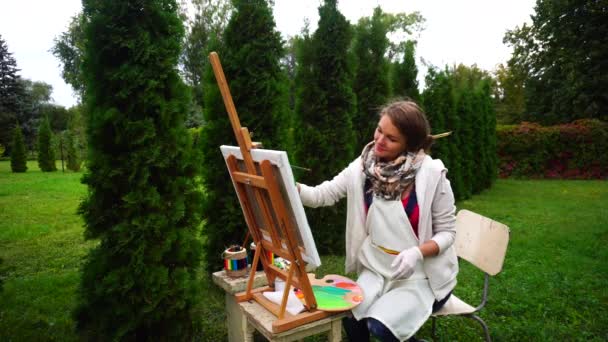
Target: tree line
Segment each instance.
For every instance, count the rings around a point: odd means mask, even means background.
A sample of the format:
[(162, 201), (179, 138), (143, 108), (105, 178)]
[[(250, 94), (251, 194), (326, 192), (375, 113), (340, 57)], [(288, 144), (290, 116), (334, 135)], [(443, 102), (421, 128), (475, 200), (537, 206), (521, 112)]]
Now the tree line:
[[(224, 27), (219, 29), (195, 16), (189, 32), (221, 32), (209, 40), (202, 55), (214, 50), (219, 52), (241, 121), (253, 131), (255, 139), (268, 148), (288, 151), (293, 165), (304, 167), (312, 171), (306, 173), (295, 167), (296, 180), (309, 184), (317, 184), (334, 176), (359, 154), (365, 144), (372, 139), (380, 108), (394, 98), (412, 98), (419, 102), (427, 111), (434, 133), (453, 132), (451, 137), (438, 141), (432, 155), (444, 159), (458, 198), (465, 198), (490, 186), (496, 175), (495, 122), (492, 100), (492, 78), (490, 74), (475, 67), (453, 66), (441, 71), (430, 71), (426, 89), (420, 94), (418, 87), (414, 40), (390, 41), (390, 34), (396, 32), (413, 34), (419, 30), (424, 20), (419, 13), (386, 13), (377, 7), (371, 15), (351, 24), (340, 12), (335, 1), (324, 1), (319, 8), (319, 20), (313, 33), (307, 24), (300, 34), (284, 43), (277, 31), (270, 5), (265, 1), (234, 1), (225, 10), (230, 13)], [(192, 83), (202, 95), (203, 124), (200, 135), (204, 164), (202, 179), (205, 190), (203, 205), (206, 267), (211, 272), (221, 263), (221, 252), (229, 243), (241, 243), (247, 227), (218, 147), (223, 144), (235, 144), (219, 91), (207, 61), (201, 83)], [(307, 211), (307, 217), (320, 252), (326, 254), (343, 252), (344, 203), (338, 206)], [(202, 44), (191, 36), (186, 41), (186, 51)], [(191, 63), (185, 69), (189, 75), (197, 74)]]
[(79, 170), (85, 148), (83, 124), (79, 107), (74, 107), (69, 109), (51, 102), (52, 86), (44, 82), (30, 80), (22, 78), (19, 74), (17, 63), (4, 39), (0, 35), (0, 103), (0, 144), (3, 154), (10, 156), (12, 171), (17, 172), (23, 172), (27, 171), (26, 160), (36, 155), (39, 162), (39, 166), (42, 171), (56, 171), (55, 156), (67, 161), (67, 169), (75, 171)]
[(568, 123), (578, 119), (590, 118), (608, 121), (608, 98), (606, 91), (608, 84), (608, 9), (605, 2), (584, 0), (564, 1), (537, 0), (531, 24), (526, 23), (506, 32), (503, 42), (514, 49), (507, 65), (501, 65), (496, 72), (497, 85), (495, 94), (497, 115), (500, 122), (510, 124), (528, 121), (548, 125)]
[[(193, 0), (195, 15), (191, 20), (174, 0), (156, 0), (109, 2), (83, 0), (83, 13), (73, 19), (67, 31), (56, 39), (53, 51), (62, 62), (64, 79), (80, 94), (87, 129), (88, 165), (83, 181), (90, 189), (79, 210), (85, 221), (85, 237), (99, 241), (86, 258), (75, 317), (78, 329), (85, 338), (130, 339), (190, 339), (201, 334), (197, 316), (200, 291), (195, 275), (203, 257), (207, 272), (221, 268), (220, 255), (227, 245), (241, 242), (247, 229), (218, 146), (235, 142), (207, 56), (210, 51), (218, 51), (242, 122), (266, 148), (288, 151), (294, 165), (310, 168), (310, 172), (295, 171), (297, 180), (314, 185), (334, 176), (359, 154), (375, 127), (379, 107), (393, 98), (408, 97), (418, 100), (428, 114), (434, 133), (453, 132), (450, 137), (438, 140), (431, 153), (445, 161), (457, 198), (465, 198), (490, 186), (496, 175), (496, 110), (507, 102), (507, 82), (497, 85), (494, 75), (473, 66), (430, 67), (423, 92), (418, 90), (414, 40), (392, 41), (387, 38), (394, 32), (414, 33), (421, 29), (423, 18), (417, 13), (388, 14), (380, 8), (356, 23), (350, 23), (338, 9), (336, 0), (326, 0), (319, 6), (319, 20), (313, 33), (306, 24), (301, 33), (285, 42), (276, 28), (269, 0)], [(343, 253), (343, 206), (306, 212), (320, 253)], [(508, 81), (514, 70), (510, 65), (506, 72)], [(194, 134), (188, 134), (187, 127), (198, 127)]]

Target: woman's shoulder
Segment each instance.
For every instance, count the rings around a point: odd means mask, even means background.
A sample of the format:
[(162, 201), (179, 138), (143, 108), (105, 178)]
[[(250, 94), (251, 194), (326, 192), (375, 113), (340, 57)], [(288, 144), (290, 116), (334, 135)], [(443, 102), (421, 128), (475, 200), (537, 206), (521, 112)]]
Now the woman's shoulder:
[(434, 173), (440, 173), (447, 169), (441, 159), (433, 159), (431, 156), (427, 155), (423, 161), (421, 168), (427, 172)]
[(363, 169), (363, 165), (361, 160), (361, 156), (359, 156), (353, 160), (346, 168), (352, 170), (358, 170), (362, 171)]

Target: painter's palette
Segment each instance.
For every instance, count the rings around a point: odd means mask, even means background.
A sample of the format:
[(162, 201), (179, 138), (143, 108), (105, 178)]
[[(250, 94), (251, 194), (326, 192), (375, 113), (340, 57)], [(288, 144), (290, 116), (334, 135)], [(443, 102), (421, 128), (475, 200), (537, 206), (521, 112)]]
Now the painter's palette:
[(308, 275), (317, 303), (317, 309), (324, 311), (344, 311), (349, 310), (356, 306), (363, 301), (363, 291), (354, 281), (346, 277), (338, 275), (327, 275), (321, 279), (317, 279), (313, 273), (309, 273)]

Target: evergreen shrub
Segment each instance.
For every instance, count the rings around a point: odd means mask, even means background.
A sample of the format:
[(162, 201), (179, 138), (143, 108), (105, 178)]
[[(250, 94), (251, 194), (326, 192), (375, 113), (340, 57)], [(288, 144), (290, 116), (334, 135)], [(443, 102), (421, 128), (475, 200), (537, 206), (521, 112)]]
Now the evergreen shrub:
[(76, 327), (82, 340), (109, 341), (191, 341), (201, 339), (200, 282), (198, 276), (202, 247), (200, 240), (200, 209), (201, 193), (196, 180), (199, 164), (193, 162), (190, 137), (184, 124), (190, 98), (188, 90), (178, 74), (177, 65), (184, 31), (176, 0), (106, 1), (84, 0), (83, 11), (87, 19), (83, 75), (86, 81), (85, 97), (88, 143), (87, 171), (82, 180), (88, 187), (87, 196), (78, 208), (85, 222), (85, 237), (97, 242), (87, 256), (83, 268), (75, 315)]
[(66, 164), (67, 169), (76, 172), (80, 171), (80, 161), (78, 155), (79, 154), (74, 135), (72, 132), (68, 131), (66, 135), (66, 146), (67, 162), (67, 166)]
[[(326, 180), (331, 179), (347, 166), (362, 151), (363, 146), (354, 146), (354, 137), (351, 119), (356, 110), (356, 97), (351, 87), (352, 75), (348, 52), (352, 36), (351, 25), (337, 7), (337, 0), (326, 0), (319, 8), (318, 28), (311, 37), (306, 37), (299, 52), (299, 63), (296, 75), (297, 82), (295, 147), (294, 156), (295, 164), (310, 168), (311, 172), (303, 173), (296, 177), (299, 182), (310, 185), (316, 185)], [(306, 209), (307, 218), (316, 242), (316, 246), (321, 254), (338, 254), (344, 252), (345, 200), (336, 205), (328, 207)]]
[(23, 136), (21, 128), (18, 124), (14, 129), (13, 136), (12, 148), (11, 153), (11, 168), (12, 172), (27, 172), (27, 153)]
[[(211, 43), (218, 53), (242, 127), (248, 127), (254, 141), (261, 142), (264, 148), (282, 150), (285, 139), (285, 131), (289, 122), (287, 98), (287, 78), (280, 65), (284, 52), (280, 33), (276, 29), (271, 6), (267, 0), (237, 0), (233, 2), (234, 8), (222, 40)], [(204, 123), (201, 133), (200, 149), (205, 166), (202, 171), (202, 183), (205, 189), (202, 210), (202, 214), (206, 221), (203, 229), (206, 270), (210, 272), (217, 271), (223, 267), (223, 260), (220, 255), (228, 245), (242, 243), (248, 229), (224, 160), (219, 149), (220, 145), (237, 145), (211, 66), (207, 64), (205, 79)]]
[(53, 136), (48, 117), (45, 117), (41, 122), (39, 126), (38, 135), (38, 164), (41, 171), (46, 172), (56, 171), (57, 170), (55, 162), (55, 153), (53, 143)]
[(500, 177), (522, 177), (576, 179), (602, 179), (608, 177), (608, 123), (595, 119), (581, 119), (571, 123), (552, 126), (542, 126), (535, 123), (523, 122), (518, 125), (498, 125), (497, 130), (497, 139)]
[(490, 187), (497, 176), (495, 113), (492, 104), (490, 80), (486, 74), (475, 67), (468, 67), (460, 65), (453, 68), (447, 68), (443, 70), (431, 68), (426, 77), (426, 88), (422, 96), (422, 104), (429, 120), (433, 134), (451, 131), (452, 135), (446, 138), (440, 139), (432, 146), (431, 153), (434, 158), (441, 159), (449, 171), (448, 175), (456, 199), (467, 199), (472, 195)]

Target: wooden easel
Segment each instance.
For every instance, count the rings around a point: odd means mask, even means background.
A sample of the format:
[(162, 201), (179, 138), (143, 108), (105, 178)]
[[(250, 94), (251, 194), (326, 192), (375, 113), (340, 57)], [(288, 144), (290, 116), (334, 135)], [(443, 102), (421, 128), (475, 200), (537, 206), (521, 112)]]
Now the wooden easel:
[[(249, 231), (256, 245), (252, 269), (254, 271), (260, 261), (263, 266), (269, 285), (252, 291), (254, 272), (250, 272), (246, 291), (235, 295), (239, 302), (253, 299), (275, 315), (277, 319), (272, 326), (274, 334), (332, 315), (334, 313), (317, 310), (317, 304), (297, 240), (295, 230), (288, 217), (286, 205), (280, 193), (279, 184), (274, 175), (271, 163), (267, 160), (261, 161), (259, 174), (250, 152), (256, 145), (252, 142), (248, 129), (241, 126), (218, 55), (213, 51), (209, 57), (235, 135), (242, 155), (246, 170), (239, 170), (236, 157), (230, 155), (227, 160), (228, 168), (242, 208)], [(291, 286), (299, 288), (304, 296), (306, 311), (294, 316), (285, 311)], [(274, 282), (277, 277), (286, 282), (280, 306), (263, 297), (263, 291), (273, 291)], [(291, 266), (287, 272), (269, 262), (266, 250), (290, 262)], [(262, 226), (254, 216), (255, 204), (262, 214)], [(253, 192), (256, 203), (250, 203), (247, 193), (248, 189)], [(263, 237), (268, 235), (270, 239)]]

